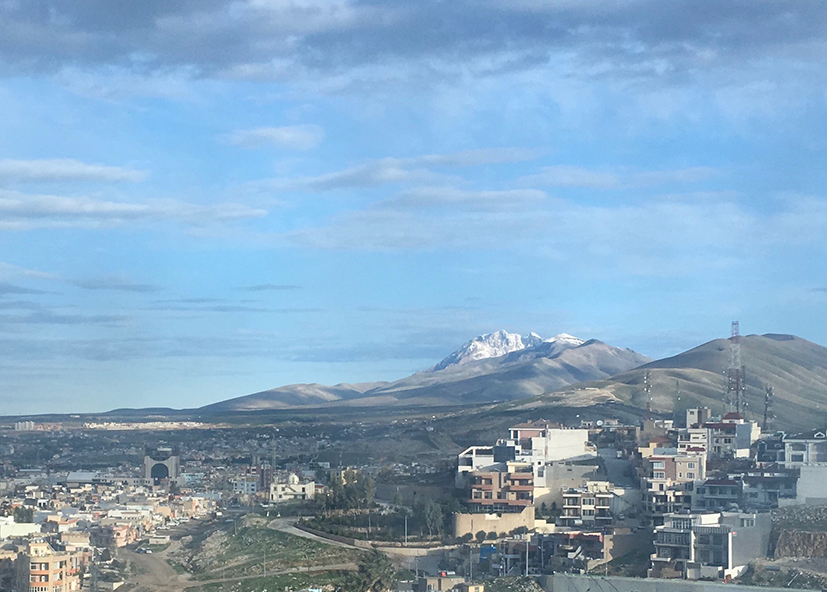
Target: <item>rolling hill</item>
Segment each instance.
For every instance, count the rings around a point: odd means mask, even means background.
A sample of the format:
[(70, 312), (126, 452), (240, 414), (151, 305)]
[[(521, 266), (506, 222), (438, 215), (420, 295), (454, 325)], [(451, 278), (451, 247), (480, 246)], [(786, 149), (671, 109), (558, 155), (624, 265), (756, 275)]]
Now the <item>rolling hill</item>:
[[(716, 339), (675, 356), (651, 362), (603, 380), (591, 381), (561, 389), (554, 393), (514, 404), (516, 408), (530, 408), (542, 400), (544, 404), (553, 401), (567, 405), (616, 401), (642, 409), (647, 405), (643, 384), (646, 370), (650, 371), (652, 383), (652, 406), (655, 411), (666, 413), (700, 405), (709, 407), (716, 413), (723, 411), (726, 386), (726, 372), (730, 357), (730, 343), (728, 339)], [(773, 386), (775, 421), (769, 425), (776, 429), (802, 429), (825, 425), (827, 408), (827, 348), (792, 335), (766, 334), (741, 337), (741, 357), (745, 370), (746, 384), (747, 418), (762, 421), (766, 386)]]

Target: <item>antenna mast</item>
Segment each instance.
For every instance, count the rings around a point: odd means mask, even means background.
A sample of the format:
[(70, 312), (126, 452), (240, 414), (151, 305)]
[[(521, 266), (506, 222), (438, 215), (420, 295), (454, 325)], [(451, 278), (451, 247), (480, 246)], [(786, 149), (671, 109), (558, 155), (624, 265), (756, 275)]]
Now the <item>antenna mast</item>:
[(729, 406), (729, 410), (742, 414), (746, 411), (744, 372), (745, 369), (741, 361), (740, 338), (739, 321), (733, 321), (731, 326), (730, 349), (730, 359), (729, 366), (727, 370), (727, 385), (726, 402)]
[(766, 386), (765, 403), (763, 420), (762, 431), (766, 432), (770, 421), (774, 418), (774, 414), (772, 408), (774, 395), (772, 386), (768, 384)]

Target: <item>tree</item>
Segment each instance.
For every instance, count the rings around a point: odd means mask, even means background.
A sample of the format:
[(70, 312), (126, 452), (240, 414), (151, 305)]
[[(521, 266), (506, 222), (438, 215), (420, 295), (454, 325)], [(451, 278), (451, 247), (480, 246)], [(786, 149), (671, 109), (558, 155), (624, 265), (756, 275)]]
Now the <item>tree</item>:
[(396, 571), (386, 556), (378, 550), (374, 549), (363, 556), (358, 565), (358, 571), (349, 573), (343, 586), (344, 592), (385, 592), (393, 589), (396, 583)]
[(433, 537), (433, 533), (435, 530), (440, 533), (443, 519), (442, 508), (437, 502), (430, 500), (424, 505), (424, 517), (429, 533), (429, 537)]
[(475, 537), (478, 543), (482, 543), (486, 538), (487, 534), (484, 530), (481, 530), (476, 533)]
[(14, 522), (19, 523), (33, 523), (33, 508), (18, 507), (14, 509)]
[(495, 531), (490, 531), (487, 535), (487, 539), (490, 540), (496, 540), (498, 537), (498, 533)]

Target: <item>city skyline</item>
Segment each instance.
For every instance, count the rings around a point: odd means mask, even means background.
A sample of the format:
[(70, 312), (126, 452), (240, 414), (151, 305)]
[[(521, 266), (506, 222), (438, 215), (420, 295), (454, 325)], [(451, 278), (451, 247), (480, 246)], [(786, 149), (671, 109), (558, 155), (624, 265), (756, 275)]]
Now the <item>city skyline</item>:
[(596, 338), (658, 359), (728, 334), (730, 320), (740, 319), (743, 333), (787, 332), (825, 345), (827, 203), (824, 5), (814, 2), (773, 5), (658, 2), (419, 2), (212, 2), (205, 3), (3, 3), (0, 11), (0, 259), (0, 401), (6, 413), (102, 411), (119, 407), (194, 407), (294, 382), (338, 383), (397, 379), (430, 366), (476, 335), (500, 330)]

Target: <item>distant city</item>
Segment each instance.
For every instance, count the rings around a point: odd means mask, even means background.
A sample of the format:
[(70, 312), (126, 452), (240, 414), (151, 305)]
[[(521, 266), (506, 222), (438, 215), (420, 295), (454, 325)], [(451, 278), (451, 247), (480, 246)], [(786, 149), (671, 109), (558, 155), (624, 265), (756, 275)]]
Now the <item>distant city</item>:
[[(709, 342), (727, 358), (719, 373), (719, 409), (691, 405), (691, 387), (663, 388), (657, 374), (690, 373), (679, 355), (667, 364), (651, 361), (608, 380), (638, 383), (624, 400), (560, 400), (556, 394), (469, 406), (351, 406), (243, 409), (195, 410), (187, 417), (163, 417), (155, 410), (102, 415), (12, 419), (0, 428), (1, 589), (41, 592), (76, 590), (251, 590), (263, 586), (297, 589), (360, 590), (368, 578), (399, 591), (536, 589), (585, 592), (594, 580), (626, 592), (657, 582), (657, 590), (680, 592), (689, 580), (706, 589), (731, 582), (767, 588), (827, 586), (827, 432), (823, 427), (786, 431), (779, 420), (776, 390), (790, 392), (790, 386), (758, 392), (748, 377), (758, 343), (820, 351), (822, 371), (827, 368), (827, 349), (789, 337), (742, 337), (735, 322), (729, 339)], [(531, 342), (502, 332), (473, 339), (429, 372), (481, 376), (530, 361), (549, 360), (593, 344), (569, 336)], [(567, 385), (560, 392), (602, 393), (608, 388), (593, 383)], [(759, 373), (776, 364), (763, 356)]]

